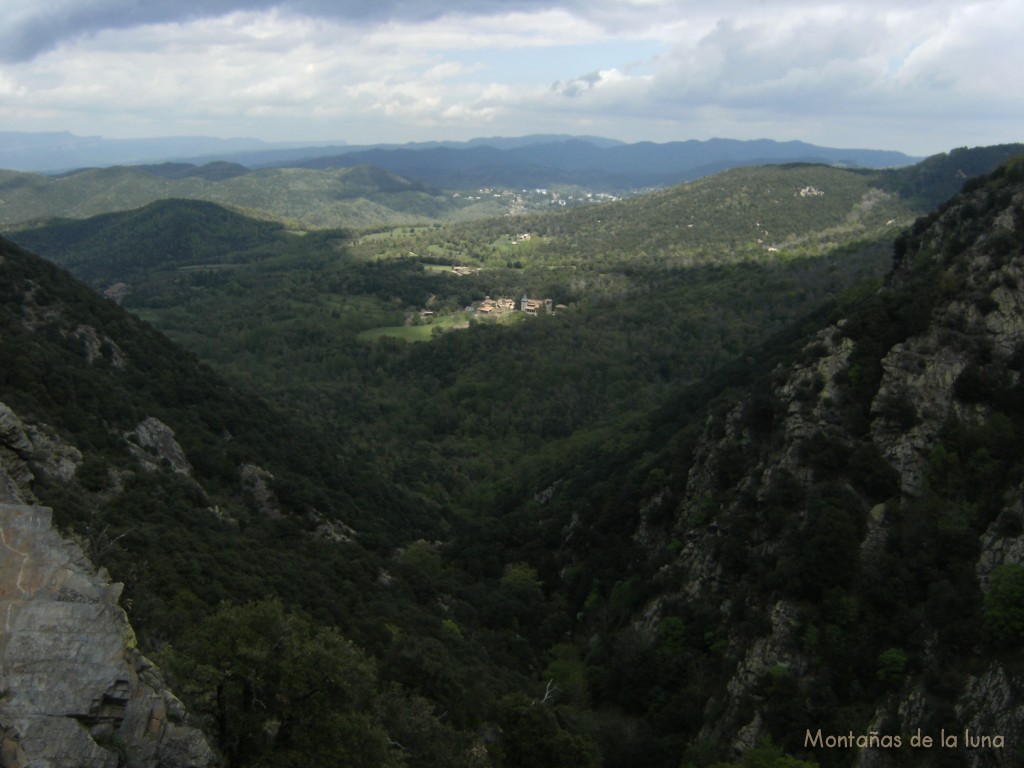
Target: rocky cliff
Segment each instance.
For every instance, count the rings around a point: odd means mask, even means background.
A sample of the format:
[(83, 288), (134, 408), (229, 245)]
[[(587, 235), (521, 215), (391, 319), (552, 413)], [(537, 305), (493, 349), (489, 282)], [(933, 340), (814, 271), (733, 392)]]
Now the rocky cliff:
[(10, 409), (0, 403), (0, 602), (0, 767), (11, 768), (69, 768), (86, 765), (98, 768), (186, 768), (215, 765), (215, 759), (201, 732), (190, 725), (184, 707), (164, 685), (158, 669), (135, 648), (134, 633), (118, 602), (122, 587), (111, 583), (104, 571), (96, 572), (76, 543), (63, 539), (52, 526), (50, 509), (34, 504), (27, 483), (34, 467), (73, 473), (80, 454), (44, 429), (26, 426)]
[[(1018, 161), (966, 190), (937, 214), (919, 222), (896, 245), (896, 267), (883, 287), (837, 308), (831, 324), (805, 343), (793, 363), (778, 366), (748, 398), (721, 406), (707, 421), (661, 541), (676, 541), (679, 553), (656, 573), (661, 592), (635, 626), (642, 629), (698, 603), (722, 616), (720, 681), (706, 702), (702, 739), (743, 752), (765, 735), (827, 765), (856, 765), (862, 768), (904, 765), (1016, 766), (1024, 754), (1024, 676), (1019, 672), (1021, 626), (996, 623), (999, 602), (991, 594), (994, 572), (1015, 573), (1024, 563), (1020, 434), (1024, 418), (1024, 163)], [(915, 732), (934, 737), (932, 750), (909, 743)], [(897, 746), (866, 742), (871, 733), (898, 739)], [(658, 538), (648, 525), (641, 527), (646, 546)], [(944, 748), (938, 745), (941, 732), (956, 739)]]

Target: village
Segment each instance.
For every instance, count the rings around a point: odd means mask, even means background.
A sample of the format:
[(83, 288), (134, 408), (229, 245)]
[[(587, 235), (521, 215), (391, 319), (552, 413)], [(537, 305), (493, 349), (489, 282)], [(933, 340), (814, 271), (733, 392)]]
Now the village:
[(617, 195), (603, 192), (588, 192), (582, 189), (557, 191), (544, 188), (514, 190), (495, 188), (480, 188), (473, 194), (458, 192), (452, 194), (452, 198), (462, 198), (468, 201), (479, 202), (487, 200), (500, 201), (506, 205), (505, 216), (510, 217), (525, 215), (527, 213), (561, 208), (616, 201), (622, 199), (623, 195)]
[(546, 314), (551, 314), (557, 310), (567, 309), (565, 305), (554, 305), (553, 300), (549, 298), (537, 299), (530, 299), (525, 293), (520, 300), (504, 297), (493, 299), (488, 296), (481, 301), (468, 306), (465, 310), (473, 312), (477, 317), (495, 317), (516, 311), (531, 315)]
[(551, 315), (568, 309), (567, 305), (554, 303), (552, 298), (531, 299), (525, 292), (521, 298), (500, 297), (496, 298), (487, 296), (466, 306), (460, 315), (466, 319), (452, 323), (444, 320), (451, 320), (456, 316), (440, 315), (432, 309), (422, 309), (412, 315), (413, 319), (407, 318), (406, 325), (433, 325), (437, 322), (444, 323), (444, 327), (453, 330), (467, 327), (471, 321), (497, 321), (501, 319), (511, 319), (518, 315), (536, 316)]
[[(551, 298), (530, 299), (525, 292), (519, 300), (503, 296), (496, 299), (489, 296), (466, 307), (465, 311), (471, 313), (478, 318), (497, 317), (518, 311), (529, 315), (551, 314), (558, 310), (568, 309), (566, 305), (560, 304), (556, 306)], [(458, 276), (467, 276), (480, 272), (480, 268), (461, 265), (454, 265), (451, 272)], [(522, 233), (515, 236), (512, 240), (513, 244), (531, 241), (532, 237), (531, 233)]]

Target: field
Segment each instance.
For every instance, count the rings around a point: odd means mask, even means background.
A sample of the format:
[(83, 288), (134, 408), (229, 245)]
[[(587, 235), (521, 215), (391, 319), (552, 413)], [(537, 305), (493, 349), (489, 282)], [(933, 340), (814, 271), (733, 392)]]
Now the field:
[(463, 312), (438, 317), (431, 322), (415, 325), (389, 326), (377, 327), (360, 332), (357, 336), (362, 341), (374, 341), (382, 337), (390, 337), (412, 342), (429, 341), (437, 334), (453, 330), (463, 329), (469, 326), (471, 313)]

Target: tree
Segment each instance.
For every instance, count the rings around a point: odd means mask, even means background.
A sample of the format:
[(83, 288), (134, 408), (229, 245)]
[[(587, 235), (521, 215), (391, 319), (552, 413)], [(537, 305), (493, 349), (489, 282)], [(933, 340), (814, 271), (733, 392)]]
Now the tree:
[(1008, 646), (1017, 647), (1024, 636), (1024, 566), (1013, 564), (1004, 564), (993, 571), (989, 590), (985, 597), (983, 628), (985, 634), (993, 644), (1004, 647)]
[(538, 702), (532, 702), (519, 695), (506, 697), (500, 704), (502, 736), (503, 768), (596, 768), (600, 763), (598, 751), (595, 745), (586, 738), (563, 729), (551, 708)]
[(904, 679), (908, 660), (906, 652), (899, 648), (890, 648), (879, 654), (877, 678), (888, 687), (897, 687)]
[(193, 699), (193, 709), (207, 716), (217, 744), (229, 767), (293, 765), (389, 767), (401, 764), (400, 753), (390, 746), (387, 732), (377, 720), (377, 676), (373, 662), (334, 628), (316, 625), (301, 614), (286, 612), (279, 600), (268, 600), (244, 605), (223, 605), (185, 637), (178, 648), (166, 653), (171, 671), (181, 678), (184, 692)]
[(818, 768), (816, 763), (800, 760), (785, 753), (769, 740), (763, 740), (755, 747), (744, 754), (738, 763), (717, 763), (711, 768)]

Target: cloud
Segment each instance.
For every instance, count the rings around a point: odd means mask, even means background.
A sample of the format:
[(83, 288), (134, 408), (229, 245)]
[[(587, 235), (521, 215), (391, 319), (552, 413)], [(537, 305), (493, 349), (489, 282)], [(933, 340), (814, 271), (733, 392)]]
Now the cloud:
[(592, 72), (575, 78), (567, 82), (557, 81), (551, 87), (552, 92), (561, 96), (571, 98), (575, 98), (586, 92), (593, 90), (602, 80), (602, 72)]
[(485, 124), (489, 133), (570, 132), (580, 128), (628, 139), (701, 138), (716, 135), (826, 140), (841, 136), (863, 146), (891, 146), (892, 136), (930, 133), (948, 149), (960, 124), (966, 136), (985, 136), (985, 118), (990, 117), (992, 140), (1019, 139), (1013, 121), (1024, 122), (1023, 56), (1014, 37), (1024, 23), (1024, 7), (1016, 0), (892, 0), (887, 5), (803, 0), (723, 0), (714, 4), (692, 0), (337, 0), (34, 0), (0, 0), (0, 128), (71, 129), (126, 136), (190, 132), (300, 139), (333, 136), (362, 142), (435, 137), (438, 129), (468, 137)]
[(105, 30), (130, 29), (153, 24), (186, 23), (200, 19), (212, 19), (240, 12), (264, 12), (276, 10), (336, 22), (366, 24), (396, 20), (417, 23), (449, 16), (486, 16), (520, 11), (527, 12), (550, 7), (551, 3), (541, 0), (272, 0), (99, 0), (35, 0), (30, 4), (12, 0), (5, 0), (2, 18), (0, 22), (0, 57), (7, 61), (29, 60), (67, 41), (96, 34)]
[(605, 80), (591, 73), (555, 82), (551, 93), (571, 99), (575, 110), (581, 110), (590, 99), (595, 110), (615, 109), (617, 115), (685, 120), (701, 111), (747, 116), (756, 122), (830, 118), (835, 121), (854, 115), (955, 119), (967, 111), (999, 111), (1024, 116), (1024, 88), (1018, 75), (1024, 58), (1012, 40), (1024, 23), (1024, 9), (1009, 1), (968, 4), (932, 3), (925, 13), (921, 3), (903, 3), (873, 9), (853, 4), (802, 5), (794, 3), (752, 6), (743, 13), (716, 17), (698, 15), (674, 24), (671, 45), (652, 65), (651, 77), (633, 77), (620, 73), (619, 104), (609, 103), (610, 89), (597, 89)]

